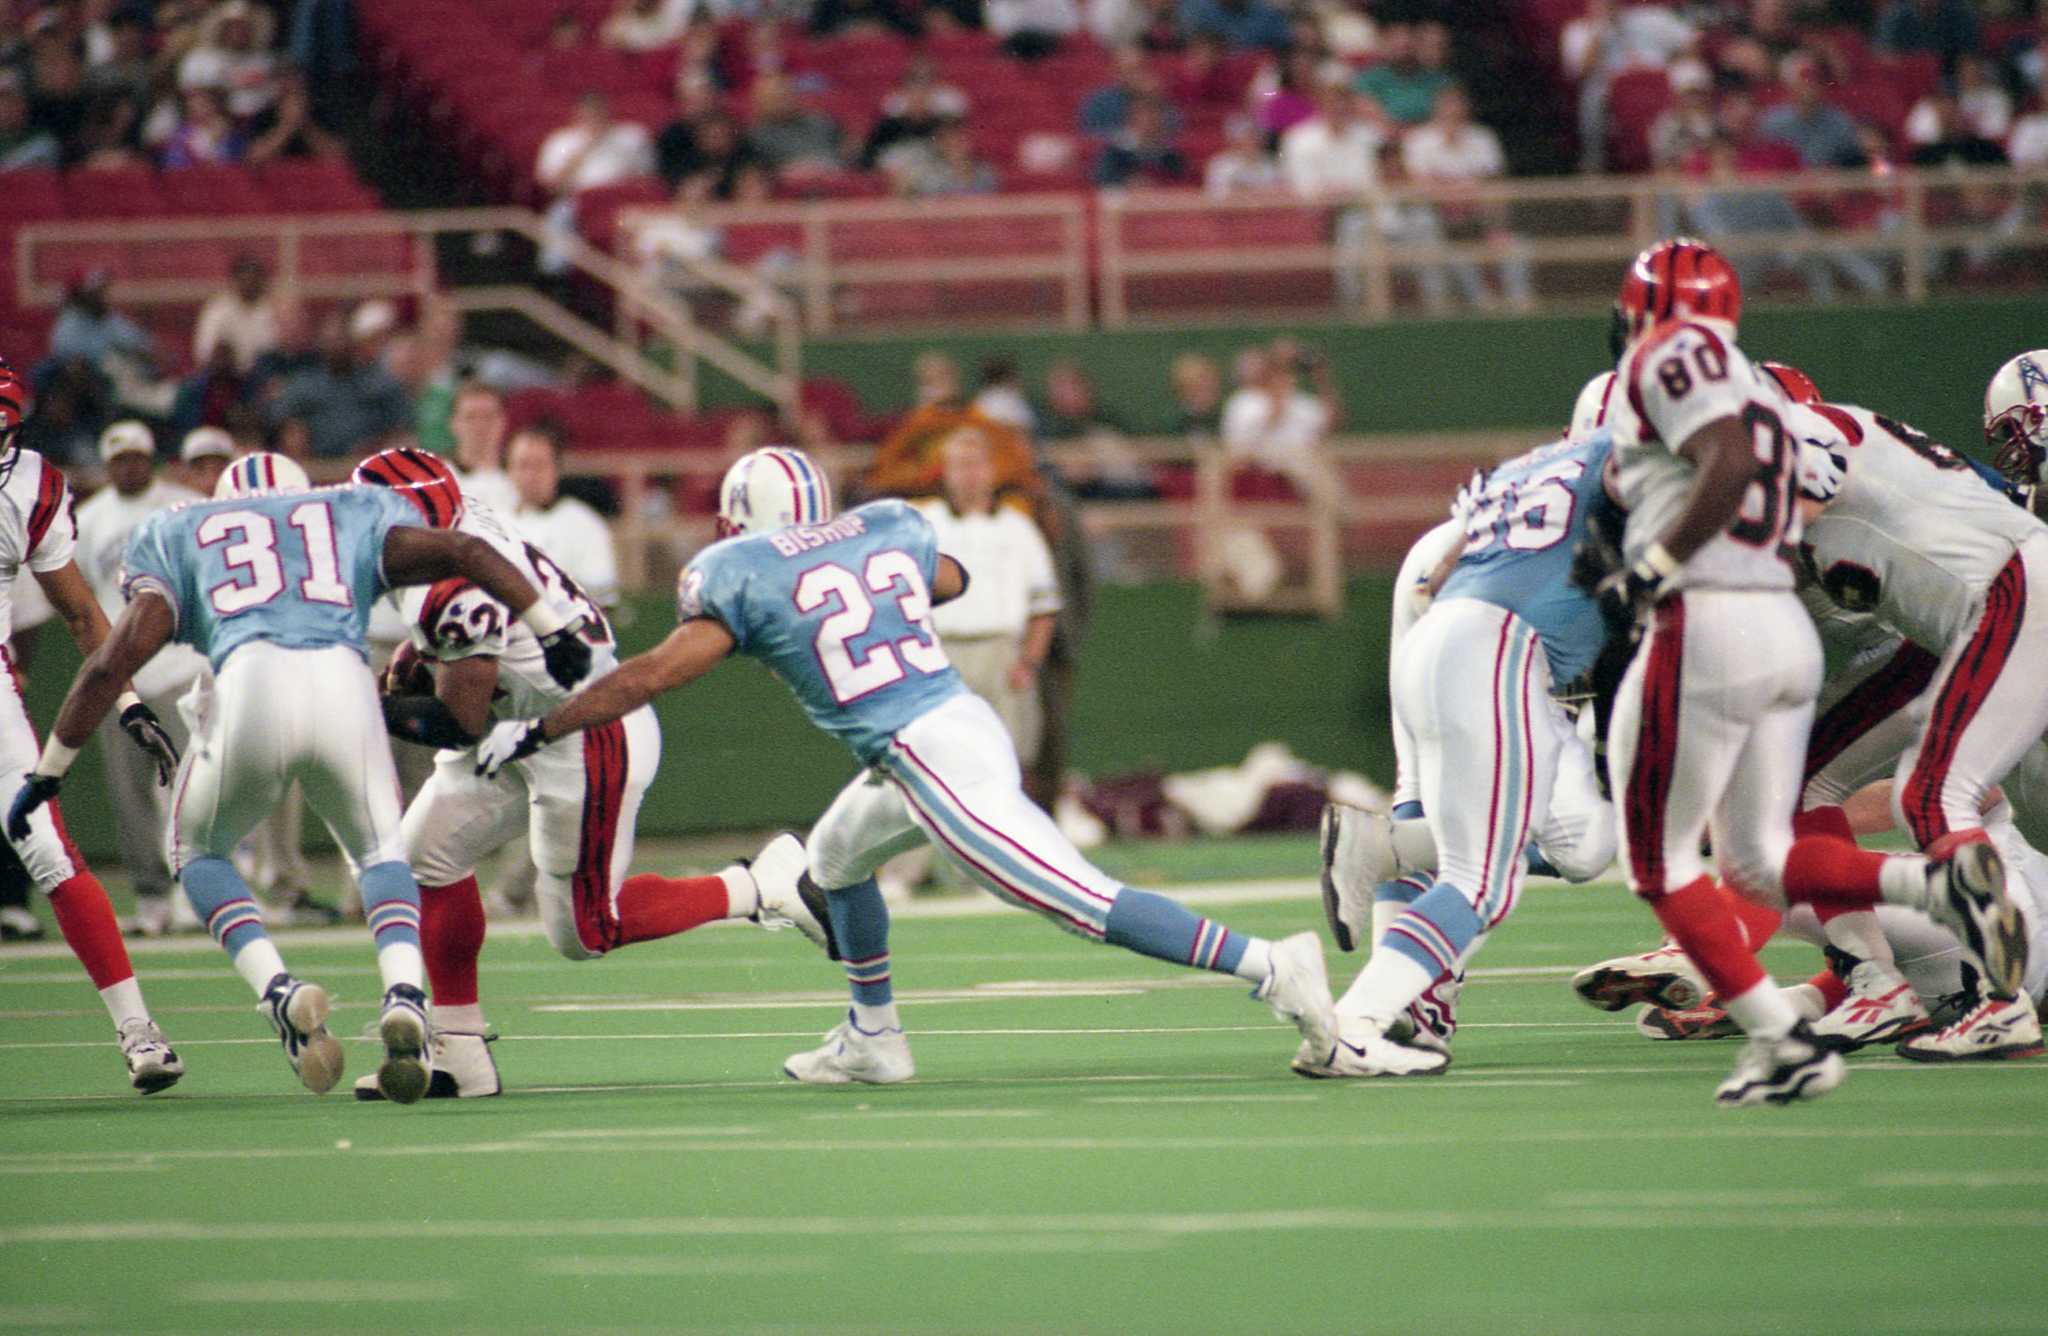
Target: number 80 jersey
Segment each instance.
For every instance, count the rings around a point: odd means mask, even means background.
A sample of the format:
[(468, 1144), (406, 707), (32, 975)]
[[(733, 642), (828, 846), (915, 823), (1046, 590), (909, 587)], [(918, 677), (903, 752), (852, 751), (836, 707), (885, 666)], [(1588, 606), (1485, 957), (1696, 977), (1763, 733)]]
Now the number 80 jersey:
[(701, 551), (681, 574), (678, 592), (678, 619), (711, 618), (733, 636), (738, 653), (761, 660), (794, 693), (814, 723), (846, 744), (864, 764), (876, 762), (896, 732), (965, 687), (943, 652), (930, 618), (930, 590), (938, 569), (937, 537), (929, 521), (902, 500), (882, 500), (862, 506), (823, 523), (725, 539)]
[(122, 589), (129, 600), (145, 589), (160, 594), (176, 615), (175, 639), (205, 653), (216, 673), (233, 650), (252, 640), (300, 650), (347, 645), (366, 658), (365, 629), (372, 603), (386, 588), (381, 561), (386, 537), (393, 526), (421, 524), (420, 512), (399, 493), (380, 487), (347, 485), (189, 503), (151, 515), (134, 531), (124, 559)]

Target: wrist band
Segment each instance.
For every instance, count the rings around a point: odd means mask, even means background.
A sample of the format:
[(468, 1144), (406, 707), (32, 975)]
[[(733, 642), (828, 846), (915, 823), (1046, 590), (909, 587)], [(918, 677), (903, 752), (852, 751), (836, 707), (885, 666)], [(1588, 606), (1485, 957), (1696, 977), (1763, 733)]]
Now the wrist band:
[(143, 703), (138, 693), (131, 689), (118, 696), (114, 704), (117, 718), (131, 708)]
[(79, 749), (63, 745), (53, 733), (48, 739), (34, 773), (38, 775), (53, 778), (63, 777), (79, 754)]
[(1678, 573), (1682, 564), (1673, 557), (1660, 541), (1652, 544), (1642, 553), (1641, 562), (1657, 575), (1660, 579), (1669, 579)]
[(565, 624), (543, 597), (537, 600), (519, 615), (519, 620), (537, 637), (544, 638), (562, 629)]

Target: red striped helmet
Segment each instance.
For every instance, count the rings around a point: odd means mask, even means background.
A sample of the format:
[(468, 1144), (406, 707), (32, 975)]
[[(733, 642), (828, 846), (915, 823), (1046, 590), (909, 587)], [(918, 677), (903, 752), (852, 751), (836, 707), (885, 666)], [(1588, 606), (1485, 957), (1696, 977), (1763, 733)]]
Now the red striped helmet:
[(464, 502), (459, 482), (449, 465), (438, 455), (416, 448), (397, 448), (372, 455), (358, 465), (352, 475), (352, 482), (388, 487), (400, 492), (417, 505), (430, 527), (452, 528), (462, 516)]
[(30, 397), (28, 387), (11, 363), (0, 357), (0, 438), (4, 438), (20, 427), (26, 418)]
[(1808, 376), (1797, 368), (1781, 362), (1767, 361), (1758, 364), (1759, 368), (1770, 375), (1787, 396), (1797, 404), (1814, 405), (1823, 401), (1817, 386)]
[(1615, 308), (1615, 330), (1625, 346), (1651, 328), (1671, 318), (1695, 317), (1722, 320), (1733, 326), (1739, 322), (1741, 303), (1740, 281), (1732, 265), (1713, 247), (1689, 238), (1675, 238), (1660, 243), (1638, 254), (1626, 273)]

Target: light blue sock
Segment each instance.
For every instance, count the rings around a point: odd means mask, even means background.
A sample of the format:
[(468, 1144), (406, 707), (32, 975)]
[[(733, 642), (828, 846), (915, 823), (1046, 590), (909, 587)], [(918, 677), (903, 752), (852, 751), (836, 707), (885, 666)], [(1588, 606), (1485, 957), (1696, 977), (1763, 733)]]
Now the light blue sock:
[(1392, 809), (1390, 815), (1393, 820), (1400, 821), (1423, 819), (1425, 813), (1423, 805), (1419, 800), (1409, 800), (1395, 805)]
[(876, 880), (871, 878), (861, 883), (827, 892), (828, 912), (851, 990), (853, 1024), (869, 1033), (902, 1026), (894, 1003), (889, 948), (889, 914)]
[(1456, 974), (1466, 950), (1485, 928), (1464, 893), (1449, 883), (1439, 882), (1428, 892), (1414, 901), (1406, 912), (1389, 927), (1382, 943), (1383, 948), (1405, 954), (1433, 978), (1444, 973)]
[[(1260, 942), (1193, 913), (1169, 897), (1126, 887), (1120, 890), (1107, 918), (1105, 941), (1156, 959), (1241, 976), (1248, 948)], [(1258, 951), (1257, 979), (1264, 978), (1263, 950)]]
[(386, 989), (401, 985), (424, 989), (425, 977), (419, 930), (421, 909), (419, 888), (408, 865), (397, 860), (365, 867), (358, 878), (366, 919), (376, 945), (379, 968)]
[(281, 956), (266, 932), (259, 907), (245, 882), (228, 859), (202, 856), (183, 865), (178, 879), (194, 912), (219, 944), (228, 952), (236, 969), (259, 997), (263, 996), (271, 980), (286, 971)]

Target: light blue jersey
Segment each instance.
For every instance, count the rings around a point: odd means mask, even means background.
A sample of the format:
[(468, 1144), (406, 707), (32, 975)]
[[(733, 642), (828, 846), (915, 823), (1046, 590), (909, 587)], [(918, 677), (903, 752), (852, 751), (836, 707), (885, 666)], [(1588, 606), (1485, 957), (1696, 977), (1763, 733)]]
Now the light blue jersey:
[(1594, 507), (1608, 505), (1601, 479), (1613, 442), (1604, 429), (1579, 442), (1558, 441), (1500, 464), (1460, 496), (1458, 516), (1465, 524), (1465, 549), (1437, 598), (1468, 597), (1507, 609), (1534, 629), (1543, 643), (1553, 683), (1560, 688), (1578, 678), (1596, 659), (1607, 632), (1595, 601), (1569, 580), (1573, 553)]
[(384, 487), (349, 485), (192, 503), (156, 513), (145, 520), (131, 537), (124, 564), (123, 591), (131, 599), (139, 588), (157, 591), (176, 613), (175, 638), (206, 654), (216, 672), (237, 647), (258, 640), (297, 650), (346, 645), (366, 658), (365, 627), (374, 602), (387, 588), (382, 569), (383, 547), (392, 526), (422, 523), (420, 512), (401, 493)]
[(939, 559), (936, 535), (928, 520), (902, 501), (884, 500), (861, 506), (827, 522), (726, 539), (700, 552), (681, 576), (678, 596), (679, 618), (711, 617), (729, 630), (739, 653), (761, 660), (790, 688), (817, 726), (845, 742), (863, 763), (873, 764), (899, 729), (966, 688), (943, 652), (930, 619), (930, 592)]

